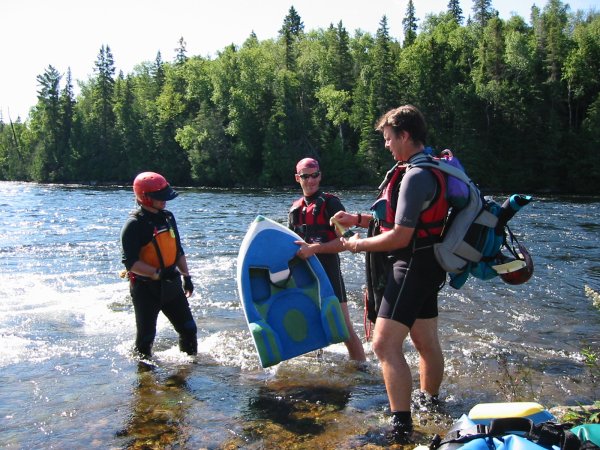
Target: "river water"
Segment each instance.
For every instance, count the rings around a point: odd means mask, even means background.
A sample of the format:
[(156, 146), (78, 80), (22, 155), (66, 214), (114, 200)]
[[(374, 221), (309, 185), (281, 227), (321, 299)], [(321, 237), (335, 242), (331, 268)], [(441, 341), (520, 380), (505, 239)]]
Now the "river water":
[[(266, 369), (261, 368), (239, 303), (235, 278), (238, 248), (248, 227), (258, 213), (282, 222), (298, 191), (234, 191), (183, 189), (169, 207), (175, 213), (196, 287), (191, 306), (199, 328), (199, 355), (193, 358), (178, 352), (175, 332), (161, 314), (153, 361), (141, 364), (131, 353), (136, 324), (126, 282), (121, 280), (119, 231), (134, 203), (130, 188), (99, 188), (2, 182), (0, 189), (0, 448), (347, 448), (382, 446), (379, 431), (385, 424), (387, 401), (378, 364), (367, 341), (368, 364), (360, 369), (348, 361), (344, 345), (339, 344)], [(442, 413), (416, 412), (417, 428), (427, 435), (444, 430), (450, 422), (479, 402), (534, 400), (548, 407), (592, 402), (600, 397), (595, 372), (587, 366), (586, 352), (600, 350), (600, 314), (585, 293), (600, 291), (600, 199), (538, 197), (510, 222), (533, 256), (536, 270), (530, 283), (512, 287), (497, 279), (486, 282), (470, 279), (460, 291), (445, 286), (440, 297), (440, 331), (446, 363)], [(344, 253), (342, 259), (354, 325), (364, 341), (362, 297), (363, 275), (362, 256)], [(375, 192), (339, 192), (347, 210), (367, 210)], [(406, 345), (417, 388), (417, 358), (410, 341)]]

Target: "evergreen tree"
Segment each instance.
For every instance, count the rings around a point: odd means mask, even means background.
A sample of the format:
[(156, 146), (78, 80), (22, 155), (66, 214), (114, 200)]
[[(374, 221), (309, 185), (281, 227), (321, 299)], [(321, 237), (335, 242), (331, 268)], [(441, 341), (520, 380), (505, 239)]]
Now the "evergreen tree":
[(5, 180), (30, 180), (28, 173), (29, 165), (30, 161), (25, 161), (23, 153), (21, 136), (27, 129), (18, 116), (15, 123), (8, 113), (8, 124), (4, 122), (3, 116), (0, 113), (0, 179)]
[(403, 44), (405, 48), (413, 44), (417, 36), (417, 24), (418, 20), (415, 15), (415, 9), (414, 5), (413, 0), (409, 0), (407, 7), (406, 14), (402, 21), (404, 34), (404, 40)]
[(325, 41), (327, 49), (326, 61), (324, 63), (331, 74), (330, 82), (336, 89), (350, 91), (353, 87), (355, 78), (354, 65), (353, 59), (350, 50), (350, 37), (341, 20), (336, 27), (330, 26), (328, 37)]
[(473, 22), (483, 28), (486, 26), (488, 21), (495, 15), (495, 11), (492, 7), (492, 0), (473, 0)]
[(81, 117), (83, 123), (79, 140), (81, 156), (80, 162), (81, 166), (80, 173), (87, 179), (95, 181), (107, 181), (111, 176), (111, 168), (116, 165), (118, 156), (114, 154), (114, 143), (115, 117), (113, 109), (114, 100), (113, 96), (115, 82), (114, 78), (115, 70), (113, 57), (109, 46), (102, 45), (95, 63), (95, 76), (90, 81), (89, 86), (82, 88), (82, 94), (87, 95), (89, 103), (83, 107), (89, 108)]
[(448, 11), (456, 21), (458, 24), (462, 24), (463, 19), (462, 10), (460, 4), (460, 0), (449, 0), (447, 8), (448, 8)]
[(478, 52), (478, 70), (476, 76), (480, 82), (485, 83), (491, 81), (500, 82), (504, 77), (504, 55), (505, 45), (503, 31), (503, 25), (501, 20), (497, 18), (491, 18), (485, 28), (483, 37), (480, 41)]
[(569, 128), (573, 130), (579, 130), (582, 120), (587, 114), (588, 108), (600, 92), (600, 13), (590, 14), (588, 20), (581, 20), (576, 22), (573, 34), (573, 43), (564, 62), (562, 78), (567, 82), (569, 113)]
[(162, 87), (164, 83), (165, 79), (164, 63), (162, 59), (161, 51), (158, 51), (153, 65), (151, 74), (155, 81), (159, 92)]
[(330, 124), (330, 132), (323, 130), (323, 135), (325, 140), (324, 147), (333, 151), (335, 149), (340, 150), (336, 156), (331, 155), (328, 172), (328, 178), (331, 182), (336, 179), (338, 171), (341, 180), (347, 177), (350, 169), (356, 165), (352, 163), (357, 143), (356, 137), (352, 131), (350, 123), (350, 113), (352, 105), (351, 93), (355, 85), (354, 61), (351, 53), (349, 36), (341, 21), (335, 28), (332, 24), (323, 37), (326, 48), (325, 57), (320, 64), (320, 86), (315, 94), (324, 109), (319, 116)]
[(31, 117), (31, 127), (33, 139), (32, 143), (33, 157), (31, 169), (31, 176), (36, 181), (59, 181), (62, 176), (60, 154), (60, 146), (62, 139), (60, 104), (60, 86), (61, 74), (50, 64), (43, 74), (37, 77), (39, 88), (38, 93), (38, 102)]
[(62, 169), (61, 173), (62, 181), (75, 180), (74, 165), (73, 167), (74, 160), (72, 139), (74, 123), (74, 110), (76, 102), (73, 87), (71, 69), (68, 68), (65, 81), (65, 85), (60, 96), (60, 121), (62, 130), (62, 134), (59, 146), (60, 157), (58, 158), (62, 160)]
[(562, 3), (561, 0), (549, 0), (543, 11), (541, 18), (542, 22), (542, 27), (543, 45), (544, 49), (546, 70), (548, 75), (548, 82), (556, 86), (562, 77), (562, 63), (565, 59), (569, 48), (569, 40), (566, 31), (568, 20), (567, 12), (568, 6)]
[(298, 54), (297, 44), (304, 32), (304, 25), (299, 15), (293, 6), (291, 6), (284, 20), (282, 27), (279, 32), (279, 36), (284, 41), (285, 55), (285, 66), (287, 70), (295, 70), (296, 61)]
[(285, 18), (282, 27), (279, 32), (280, 36), (284, 36), (287, 33), (296, 38), (300, 37), (304, 32), (304, 25), (299, 14), (297, 12), (293, 6), (291, 6)]
[(382, 114), (398, 103), (398, 82), (396, 73), (397, 49), (397, 44), (390, 38), (387, 17), (384, 15), (381, 20), (376, 34), (375, 45), (373, 49), (373, 63), (372, 96), (374, 111), (376, 115), (375, 119)]
[(183, 37), (180, 37), (179, 41), (178, 42), (178, 46), (175, 50), (176, 53), (175, 58), (175, 64), (179, 65), (183, 64), (188, 60), (186, 46), (187, 45)]
[(114, 103), (115, 119), (115, 130), (117, 135), (118, 147), (118, 164), (114, 169), (114, 178), (121, 181), (130, 181), (138, 173), (147, 170), (146, 165), (148, 161), (146, 155), (144, 142), (140, 125), (144, 122), (136, 110), (135, 103), (135, 97), (132, 77), (120, 74), (115, 83)]
[(384, 14), (381, 20), (376, 35), (369, 68), (363, 73), (368, 94), (368, 99), (366, 104), (367, 110), (363, 112), (362, 122), (360, 126), (360, 134), (359, 155), (365, 166), (369, 168), (373, 177), (378, 179), (389, 167), (389, 155), (385, 154), (379, 133), (374, 130), (374, 124), (378, 117), (399, 103), (398, 81), (396, 67), (397, 53), (393, 48), (398, 45), (390, 38), (387, 18)]

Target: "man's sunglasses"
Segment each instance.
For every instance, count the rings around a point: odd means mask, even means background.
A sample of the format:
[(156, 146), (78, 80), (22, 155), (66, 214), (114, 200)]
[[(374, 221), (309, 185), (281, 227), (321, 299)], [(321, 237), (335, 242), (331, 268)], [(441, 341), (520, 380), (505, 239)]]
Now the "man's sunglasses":
[(306, 180), (310, 178), (316, 179), (317, 178), (320, 176), (320, 171), (317, 171), (311, 174), (298, 174), (298, 175), (301, 179)]

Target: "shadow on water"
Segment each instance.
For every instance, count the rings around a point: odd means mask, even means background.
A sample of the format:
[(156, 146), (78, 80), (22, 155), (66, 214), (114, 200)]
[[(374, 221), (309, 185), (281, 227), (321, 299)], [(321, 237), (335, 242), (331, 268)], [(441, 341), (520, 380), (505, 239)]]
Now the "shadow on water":
[[(319, 448), (323, 449), (346, 448), (354, 448), (368, 444), (376, 444), (375, 438), (365, 435), (366, 428), (363, 420), (357, 420), (356, 416), (349, 415), (347, 410), (351, 395), (351, 388), (336, 386), (263, 386), (258, 389), (253, 397), (249, 399), (247, 407), (243, 415), (245, 448), (251, 449), (266, 448)], [(380, 447), (376, 445), (370, 448)]]
[[(226, 371), (209, 360), (196, 360), (193, 364), (157, 366), (140, 363), (137, 372), (137, 382), (132, 392), (129, 417), (124, 427), (116, 433), (118, 447), (125, 449), (187, 448), (236, 449), (301, 449), (308, 448), (331, 449), (355, 449), (403, 448), (388, 442), (387, 400), (379, 369), (374, 362), (360, 368), (335, 356), (323, 360), (307, 357), (285, 363), (271, 373), (248, 372), (244, 374), (234, 367)], [(522, 355), (513, 353), (503, 353), (489, 358), (476, 372), (490, 374), (489, 382), (508, 400), (518, 400), (529, 396), (531, 390), (541, 386), (537, 371), (542, 370)], [(414, 391), (413, 410), (417, 443), (428, 443), (434, 434), (444, 434), (455, 418), (478, 402), (496, 400), (488, 396), (473, 398), (477, 383), (486, 382), (480, 377), (475, 377), (469, 387), (471, 395), (463, 396), (448, 392), (439, 410), (432, 411), (419, 407)], [(459, 375), (460, 381), (449, 373), (447, 389), (453, 392), (456, 381), (466, 388), (464, 377)]]
[(299, 435), (317, 435), (323, 433), (326, 426), (320, 418), (328, 414), (342, 410), (349, 401), (350, 393), (348, 389), (328, 387), (292, 387), (285, 389), (272, 389), (264, 385), (258, 391), (255, 397), (249, 400), (247, 418), (251, 421), (259, 420), (266, 424), (270, 422), (284, 428), (289, 432)]

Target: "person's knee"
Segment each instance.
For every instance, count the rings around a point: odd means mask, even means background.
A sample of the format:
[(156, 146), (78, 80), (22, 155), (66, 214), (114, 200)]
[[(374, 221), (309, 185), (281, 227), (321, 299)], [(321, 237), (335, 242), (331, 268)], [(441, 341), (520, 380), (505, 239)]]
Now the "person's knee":
[(411, 330), (410, 335), (412, 341), (417, 351), (422, 354), (430, 354), (440, 352), (440, 346), (436, 322), (422, 321), (417, 321)]
[(416, 350), (421, 354), (432, 354), (439, 353), (441, 350), (439, 341), (436, 334), (418, 334), (414, 333), (416, 334), (411, 334), (411, 340)]
[(411, 340), (416, 350), (420, 353), (427, 353), (430, 351), (431, 345), (430, 338), (429, 338), (422, 336), (416, 335), (411, 335)]
[(392, 353), (398, 353), (402, 354), (402, 345), (398, 346), (392, 345), (390, 341), (381, 337), (375, 336), (373, 340), (372, 347), (373, 351), (377, 357), (380, 361), (384, 361), (390, 357)]

